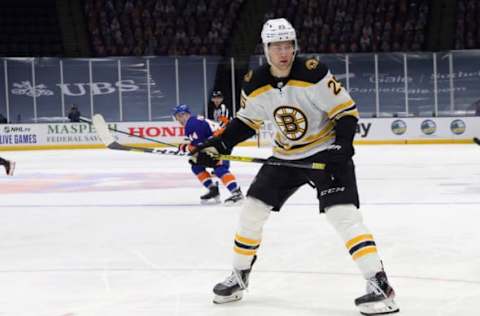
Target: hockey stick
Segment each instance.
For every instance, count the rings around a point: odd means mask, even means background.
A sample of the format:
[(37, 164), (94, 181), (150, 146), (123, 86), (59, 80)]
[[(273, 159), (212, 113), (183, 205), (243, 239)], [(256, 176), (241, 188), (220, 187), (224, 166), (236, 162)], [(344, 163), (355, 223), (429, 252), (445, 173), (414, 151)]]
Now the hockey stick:
[[(123, 145), (117, 142), (109, 131), (109, 128), (102, 115), (96, 113), (93, 117), (92, 122), (100, 139), (109, 149), (116, 150), (134, 151), (141, 152), (163, 154), (181, 156), (190, 156), (190, 154), (169, 149), (153, 148), (138, 147)], [(213, 155), (212, 157), (219, 160), (223, 160), (243, 162), (260, 163), (275, 166), (281, 166), (308, 169), (316, 169), (321, 170), (325, 169), (325, 164), (321, 163), (298, 163), (283, 161), (272, 161), (267, 159), (241, 156), (225, 155)], [(114, 131), (119, 131), (115, 129)]]
[(299, 163), (283, 161), (274, 161), (262, 158), (248, 157), (244, 156), (222, 155), (217, 155), (212, 157), (221, 160), (237, 161), (242, 162), (247, 162), (260, 163), (273, 166), (294, 167), (294, 168), (311, 169), (324, 170), (327, 164), (321, 163)]
[[(109, 129), (110, 130), (118, 133), (127, 135), (131, 137), (134, 137), (146, 140), (153, 142), (171, 147), (177, 147), (177, 145), (160, 141), (152, 138), (137, 135), (128, 133), (124, 131), (118, 130), (109, 126), (108, 125), (104, 120), (102, 115), (103, 123), (107, 129), (107, 133)], [(80, 117), (80, 121), (95, 125), (92, 120), (85, 117)], [(97, 115), (101, 116), (100, 114), (95, 114), (94, 117)]]
[(476, 144), (480, 145), (480, 139), (476, 137), (474, 137), (473, 140)]
[[(162, 148), (152, 148), (138, 147), (123, 145), (117, 142), (109, 131), (110, 130), (124, 134), (131, 135), (126, 132), (111, 128), (109, 128), (102, 115), (98, 114), (95, 114), (92, 120), (86, 119), (82, 119), (86, 122), (93, 124), (96, 130), (97, 134), (101, 140), (109, 149), (116, 150), (133, 151), (162, 154), (180, 156), (189, 156), (188, 153), (172, 149)], [(137, 136), (137, 137), (148, 140), (153, 140), (153, 139), (146, 138), (141, 136)], [(168, 145), (177, 147), (172, 144)], [(162, 144), (164, 142), (159, 142)]]

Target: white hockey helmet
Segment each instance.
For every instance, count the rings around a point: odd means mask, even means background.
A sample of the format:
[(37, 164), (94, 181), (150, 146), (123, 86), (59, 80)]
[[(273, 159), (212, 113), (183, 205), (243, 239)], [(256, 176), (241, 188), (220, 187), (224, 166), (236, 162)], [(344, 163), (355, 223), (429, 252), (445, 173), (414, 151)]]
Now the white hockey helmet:
[(297, 50), (297, 43), (296, 32), (292, 25), (284, 18), (279, 18), (277, 19), (271, 19), (266, 21), (263, 27), (261, 34), (262, 41), (264, 46), (264, 52), (268, 63), (270, 64), (270, 59), (268, 53), (268, 46), (270, 43), (284, 41), (294, 41), (294, 57)]

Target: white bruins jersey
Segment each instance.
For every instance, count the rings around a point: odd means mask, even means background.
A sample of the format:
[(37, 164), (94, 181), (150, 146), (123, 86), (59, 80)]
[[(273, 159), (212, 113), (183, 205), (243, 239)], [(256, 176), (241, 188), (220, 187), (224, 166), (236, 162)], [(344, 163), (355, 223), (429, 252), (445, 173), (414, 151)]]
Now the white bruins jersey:
[(358, 117), (359, 116), (355, 103), (347, 92), (329, 71), (327, 67), (316, 59), (295, 57), (289, 77), (285, 78), (276, 78), (271, 75), (269, 65), (262, 66), (254, 71), (249, 71), (245, 76), (241, 96), (241, 108), (236, 117), (253, 129), (259, 129), (263, 121), (271, 121), (274, 128), (274, 140), (273, 155), (279, 159), (293, 160), (305, 158), (325, 149), (335, 141), (335, 120), (347, 115)]

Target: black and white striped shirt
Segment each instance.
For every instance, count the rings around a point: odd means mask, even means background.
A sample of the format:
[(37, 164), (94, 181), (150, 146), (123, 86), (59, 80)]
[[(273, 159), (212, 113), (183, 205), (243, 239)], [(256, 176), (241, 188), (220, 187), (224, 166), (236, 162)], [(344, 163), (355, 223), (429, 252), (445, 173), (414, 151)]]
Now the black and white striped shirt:
[(224, 105), (223, 103), (218, 106), (213, 105), (214, 109), (213, 114), (214, 121), (218, 123), (222, 126), (226, 125), (230, 118), (229, 113), (229, 111), (225, 104)]

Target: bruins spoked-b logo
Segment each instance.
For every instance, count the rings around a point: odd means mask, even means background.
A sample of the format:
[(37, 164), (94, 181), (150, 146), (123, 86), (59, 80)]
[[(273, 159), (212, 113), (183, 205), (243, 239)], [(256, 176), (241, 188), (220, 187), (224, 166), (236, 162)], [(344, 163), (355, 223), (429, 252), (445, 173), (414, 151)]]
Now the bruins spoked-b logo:
[(301, 139), (305, 135), (308, 125), (307, 120), (305, 114), (298, 109), (290, 106), (281, 106), (274, 111), (274, 115), (275, 121), (286, 138), (293, 141)]
[(316, 69), (319, 63), (319, 61), (318, 60), (314, 58), (309, 58), (311, 59), (306, 60), (305, 65), (307, 69), (311, 70)]

